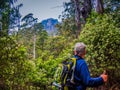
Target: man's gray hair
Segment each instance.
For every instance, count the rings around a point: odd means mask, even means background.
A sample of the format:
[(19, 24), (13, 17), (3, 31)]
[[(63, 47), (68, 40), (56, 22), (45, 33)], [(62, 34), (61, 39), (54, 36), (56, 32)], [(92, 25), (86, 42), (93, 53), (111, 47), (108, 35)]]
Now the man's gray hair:
[(80, 53), (78, 54), (83, 54), (85, 50), (86, 46), (83, 42), (78, 42), (80, 43), (76, 43), (74, 49), (75, 52), (76, 50), (77, 54)]

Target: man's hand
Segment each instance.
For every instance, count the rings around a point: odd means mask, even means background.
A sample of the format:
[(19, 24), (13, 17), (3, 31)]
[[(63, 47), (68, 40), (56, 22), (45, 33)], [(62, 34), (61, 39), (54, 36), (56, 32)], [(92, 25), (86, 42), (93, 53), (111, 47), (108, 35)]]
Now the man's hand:
[(101, 76), (104, 82), (107, 82), (108, 78), (108, 75), (104, 74), (101, 74)]

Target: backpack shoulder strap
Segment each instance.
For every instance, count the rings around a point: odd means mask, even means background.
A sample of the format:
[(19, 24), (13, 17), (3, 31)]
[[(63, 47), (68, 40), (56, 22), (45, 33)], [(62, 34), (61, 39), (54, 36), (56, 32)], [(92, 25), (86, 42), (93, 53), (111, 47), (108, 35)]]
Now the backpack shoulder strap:
[(74, 79), (74, 75), (76, 63), (76, 58), (71, 58), (73, 62), (73, 68), (72, 66), (73, 73), (72, 71), (71, 83), (75, 84)]
[[(66, 79), (68, 75), (69, 74), (66, 74), (64, 80), (64, 85), (66, 83)], [(68, 72), (70, 69), (70, 65), (68, 63), (67, 68), (68, 66)]]

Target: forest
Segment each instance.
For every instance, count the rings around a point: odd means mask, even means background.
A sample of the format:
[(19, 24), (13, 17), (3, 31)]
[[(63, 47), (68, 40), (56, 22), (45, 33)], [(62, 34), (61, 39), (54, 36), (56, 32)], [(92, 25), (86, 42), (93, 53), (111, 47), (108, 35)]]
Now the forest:
[(87, 90), (120, 90), (120, 0), (72, 0), (64, 3), (64, 9), (63, 13), (58, 17), (62, 19), (62, 22), (56, 25), (57, 31), (55, 35), (49, 35), (43, 28), (42, 24), (38, 23), (38, 19), (33, 16), (32, 12), (28, 14), (22, 18), (21, 16), (20, 9), (23, 5), (22, 3), (16, 6), (15, 7), (15, 3), (19, 0), (0, 0), (0, 90), (52, 90), (51, 84), (54, 79), (55, 70), (59, 63), (68, 58), (73, 56), (73, 50), (75, 42), (84, 42), (87, 46), (87, 53), (85, 59), (87, 63), (92, 77), (98, 76), (103, 73), (103, 70), (106, 70), (108, 74), (108, 82), (103, 85), (99, 87), (93, 88), (87, 88)]

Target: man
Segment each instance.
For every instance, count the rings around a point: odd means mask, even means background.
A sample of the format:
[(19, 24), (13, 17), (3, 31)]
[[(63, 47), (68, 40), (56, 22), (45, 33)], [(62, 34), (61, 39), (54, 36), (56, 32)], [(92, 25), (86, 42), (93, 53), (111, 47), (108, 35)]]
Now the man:
[(86, 87), (96, 87), (105, 83), (106, 81), (107, 83), (107, 78), (108, 76), (104, 74), (100, 75), (100, 76), (95, 78), (91, 78), (90, 75), (88, 68), (88, 67), (85, 60), (84, 59), (86, 52), (86, 45), (83, 43), (76, 43), (75, 47), (74, 48), (74, 52), (76, 60), (77, 58), (76, 65), (74, 76), (74, 80), (77, 85), (76, 84), (75, 90), (86, 90)]

